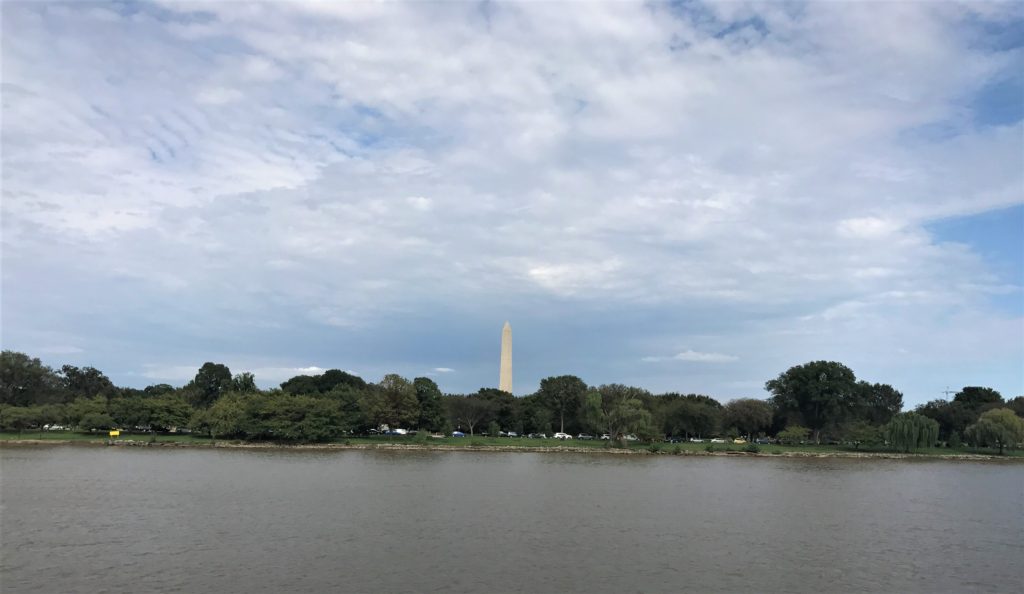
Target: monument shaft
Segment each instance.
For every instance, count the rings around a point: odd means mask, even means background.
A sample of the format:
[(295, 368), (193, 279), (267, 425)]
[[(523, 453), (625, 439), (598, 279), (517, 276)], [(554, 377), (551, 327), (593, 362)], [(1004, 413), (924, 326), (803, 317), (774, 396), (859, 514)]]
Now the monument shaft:
[(499, 389), (512, 394), (512, 336), (510, 324), (506, 321), (502, 330), (499, 385)]

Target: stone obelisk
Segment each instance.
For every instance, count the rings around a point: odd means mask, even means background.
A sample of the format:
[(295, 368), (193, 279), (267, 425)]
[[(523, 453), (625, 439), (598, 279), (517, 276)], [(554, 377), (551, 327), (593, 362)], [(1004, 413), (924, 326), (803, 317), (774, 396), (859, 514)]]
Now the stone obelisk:
[(512, 393), (512, 336), (510, 323), (506, 321), (502, 331), (500, 365), (499, 390), (510, 393)]

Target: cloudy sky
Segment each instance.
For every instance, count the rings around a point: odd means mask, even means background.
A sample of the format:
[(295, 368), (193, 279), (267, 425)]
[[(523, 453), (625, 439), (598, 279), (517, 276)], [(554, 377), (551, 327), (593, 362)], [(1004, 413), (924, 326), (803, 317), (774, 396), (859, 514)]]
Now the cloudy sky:
[(721, 398), (764, 397), (763, 383), (793, 365), (820, 359), (842, 361), (864, 380), (892, 383), (912, 406), (964, 385), (990, 385), (1010, 398), (1024, 391), (1024, 9), (1020, 3), (520, 3), (425, 3), (2, 3), (2, 344), (50, 363), (96, 366), (124, 386), (185, 382), (205, 360), (255, 372), (260, 385), (272, 386), (304, 369), (342, 368), (374, 381), (386, 373), (433, 376), (447, 393), (497, 385), (500, 332), (505, 319), (514, 327), (515, 393), (531, 393), (543, 377), (571, 372), (591, 384), (623, 382), (658, 391), (702, 392)]

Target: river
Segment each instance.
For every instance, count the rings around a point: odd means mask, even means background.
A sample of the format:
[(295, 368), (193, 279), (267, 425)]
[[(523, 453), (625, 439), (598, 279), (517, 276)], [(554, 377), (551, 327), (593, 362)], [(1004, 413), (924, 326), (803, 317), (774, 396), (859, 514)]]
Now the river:
[(481, 452), (272, 450), (61, 447), (0, 447), (0, 590), (7, 594), (35, 592), (576, 592), (1021, 592), (1024, 587), (1024, 464), (870, 459), (745, 458)]

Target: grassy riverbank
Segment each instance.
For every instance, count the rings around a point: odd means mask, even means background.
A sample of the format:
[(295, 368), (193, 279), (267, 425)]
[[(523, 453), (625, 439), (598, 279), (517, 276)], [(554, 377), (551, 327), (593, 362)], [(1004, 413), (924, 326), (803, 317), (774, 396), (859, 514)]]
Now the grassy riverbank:
[[(1024, 450), (1010, 450), (1000, 457), (995, 450), (977, 448), (927, 448), (906, 454), (875, 448), (828, 445), (803, 445), (797, 446), (761, 445), (754, 448), (740, 444), (682, 443), (630, 444), (625, 447), (610, 447), (607, 441), (591, 440), (520, 439), (475, 437), (456, 438), (400, 437), (355, 437), (317, 444), (248, 443), (236, 440), (213, 440), (203, 436), (166, 434), (154, 437), (149, 434), (123, 434), (117, 443), (125, 445), (163, 444), (176, 446), (223, 447), (264, 447), (338, 449), (410, 449), (512, 451), (562, 451), (627, 454), (694, 455), (818, 456), (833, 457), (896, 457), (1013, 459), (1024, 461)], [(107, 444), (107, 436), (98, 433), (44, 432), (40, 433), (0, 433), (0, 444)]]

